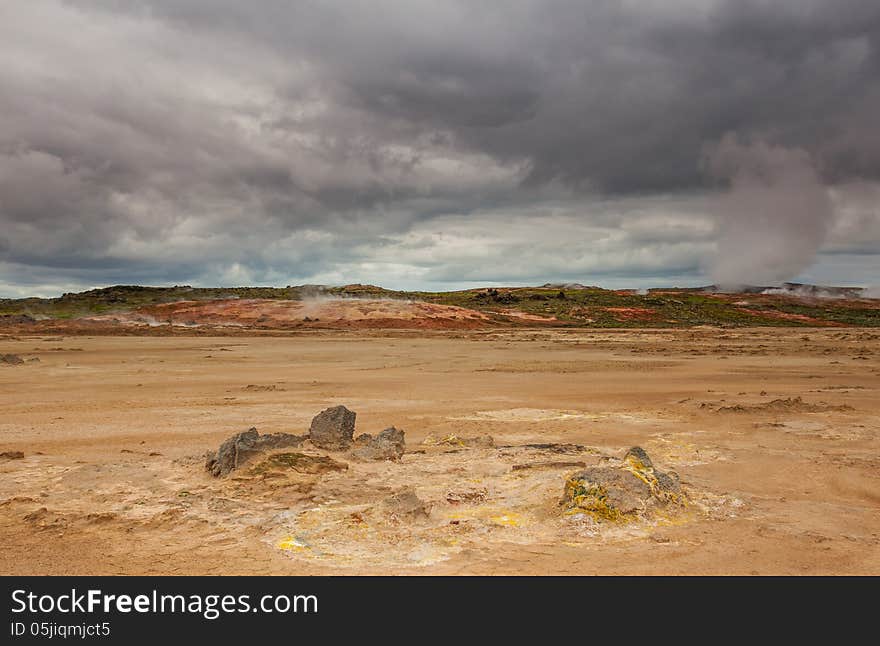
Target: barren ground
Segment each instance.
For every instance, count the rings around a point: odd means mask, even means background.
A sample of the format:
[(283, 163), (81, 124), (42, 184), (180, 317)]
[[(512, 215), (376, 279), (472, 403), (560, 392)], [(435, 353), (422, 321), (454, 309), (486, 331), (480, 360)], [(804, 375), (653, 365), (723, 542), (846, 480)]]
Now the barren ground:
[[(459, 331), (314, 331), (282, 337), (37, 337), (0, 337), (0, 353), (16, 353), (26, 363), (0, 366), (0, 453), (22, 451), (24, 459), (0, 458), (0, 573), (5, 574), (495, 574), (880, 574), (880, 333), (860, 329), (614, 330), (543, 330)], [(357, 411), (357, 431), (375, 433), (390, 425), (405, 429), (408, 451), (400, 462), (360, 463), (343, 454), (330, 455), (348, 469), (267, 479), (246, 472), (218, 480), (204, 472), (203, 455), (233, 433), (255, 426), (262, 432), (305, 433), (313, 414), (336, 403)], [(673, 515), (627, 524), (587, 524), (563, 515), (558, 503), (571, 463), (598, 463), (637, 444), (645, 448), (658, 466), (678, 471), (689, 494), (689, 506)], [(408, 485), (432, 507), (427, 518), (391, 517), (381, 501)], [(495, 449), (426, 444), (425, 439), (487, 434), (495, 437)], [(525, 444), (563, 443), (584, 445), (562, 453)]]

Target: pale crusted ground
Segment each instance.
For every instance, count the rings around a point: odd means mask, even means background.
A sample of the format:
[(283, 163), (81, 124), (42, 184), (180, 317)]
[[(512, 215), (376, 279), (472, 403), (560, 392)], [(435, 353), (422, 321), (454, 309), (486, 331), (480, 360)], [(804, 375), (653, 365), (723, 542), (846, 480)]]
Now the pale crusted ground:
[[(0, 451), (23, 451), (24, 459), (0, 459), (0, 573), (274, 573), (627, 573), (745, 574), (880, 573), (880, 334), (865, 330), (758, 330), (646, 331), (329, 332), (282, 338), (226, 338), (38, 337), (0, 338), (0, 351), (41, 361), (0, 367)], [(202, 455), (233, 433), (255, 425), (261, 432), (304, 433), (313, 414), (339, 402), (358, 412), (358, 432), (376, 432), (392, 424), (406, 430), (409, 452), (400, 463), (361, 463), (337, 454), (348, 470), (269, 479), (246, 472), (217, 481), (203, 471)], [(576, 468), (565, 464), (523, 470), (513, 466), (537, 463), (603, 463), (637, 444), (645, 447), (659, 467), (676, 469), (686, 484), (692, 502), (686, 509), (630, 524), (598, 526), (565, 516), (558, 504), (566, 475)], [(432, 508), (426, 519), (394, 514), (381, 501), (408, 485)], [(422, 445), (424, 438), (486, 434), (494, 436), (498, 449)], [(521, 445), (550, 442), (581, 444), (585, 449), (560, 453)]]

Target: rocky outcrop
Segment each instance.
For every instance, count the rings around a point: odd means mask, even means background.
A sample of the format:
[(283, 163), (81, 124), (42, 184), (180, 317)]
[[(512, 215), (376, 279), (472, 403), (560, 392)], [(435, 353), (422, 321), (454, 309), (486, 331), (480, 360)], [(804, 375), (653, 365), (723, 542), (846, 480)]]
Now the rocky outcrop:
[(205, 468), (215, 477), (224, 476), (237, 469), (258, 455), (270, 450), (277, 449), (298, 447), (305, 441), (306, 437), (283, 433), (260, 435), (255, 427), (234, 435), (222, 443), (216, 452), (210, 452), (206, 454)]
[(314, 417), (311, 423), (309, 436), (313, 445), (324, 450), (337, 451), (343, 451), (348, 450), (352, 443), (355, 427), (356, 413), (343, 406), (336, 406), (325, 410)]
[(571, 514), (583, 513), (599, 521), (617, 521), (632, 518), (654, 507), (684, 502), (679, 476), (673, 472), (663, 472), (656, 468), (647, 453), (641, 447), (632, 447), (618, 465), (586, 468), (571, 475), (566, 479), (563, 501), (566, 511)]

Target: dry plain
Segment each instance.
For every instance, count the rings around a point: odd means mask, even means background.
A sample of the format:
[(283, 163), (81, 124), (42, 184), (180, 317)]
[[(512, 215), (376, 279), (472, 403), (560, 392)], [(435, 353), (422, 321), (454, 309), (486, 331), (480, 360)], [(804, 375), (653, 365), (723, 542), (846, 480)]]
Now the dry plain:
[[(0, 457), (0, 574), (880, 574), (880, 335), (870, 329), (754, 329), (626, 330), (316, 331), (274, 336), (0, 336), (0, 352), (23, 356), (24, 364), (0, 366), (0, 452), (24, 458)], [(254, 477), (213, 478), (204, 470), (204, 454), (238, 431), (304, 433), (316, 412), (338, 403), (357, 411), (357, 431), (375, 433), (391, 425), (406, 431), (407, 452), (399, 462), (358, 462), (343, 454), (330, 456), (341, 468), (279, 480)], [(631, 523), (584, 523), (563, 514), (559, 505), (565, 479), (578, 463), (593, 464), (621, 454), (634, 444), (645, 448), (657, 465), (677, 471), (688, 494), (688, 505), (677, 514)], [(408, 486), (426, 503), (426, 513), (416, 518), (389, 517), (381, 512), (381, 501)], [(492, 435), (495, 446), (460, 447), (453, 438)]]

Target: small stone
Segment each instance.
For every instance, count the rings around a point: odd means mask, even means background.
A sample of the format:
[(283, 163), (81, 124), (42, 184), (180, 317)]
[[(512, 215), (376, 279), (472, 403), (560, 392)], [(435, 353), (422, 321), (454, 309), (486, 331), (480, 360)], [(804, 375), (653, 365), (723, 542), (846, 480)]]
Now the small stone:
[(430, 513), (430, 506), (419, 498), (413, 488), (406, 488), (385, 499), (383, 503), (384, 508), (393, 517), (399, 519), (423, 519), (428, 517)]
[(24, 359), (16, 354), (0, 354), (0, 364), (15, 365), (19, 365), (24, 363)]
[(25, 457), (23, 452), (19, 451), (8, 451), (0, 453), (0, 459), (11, 460), (22, 459)]

